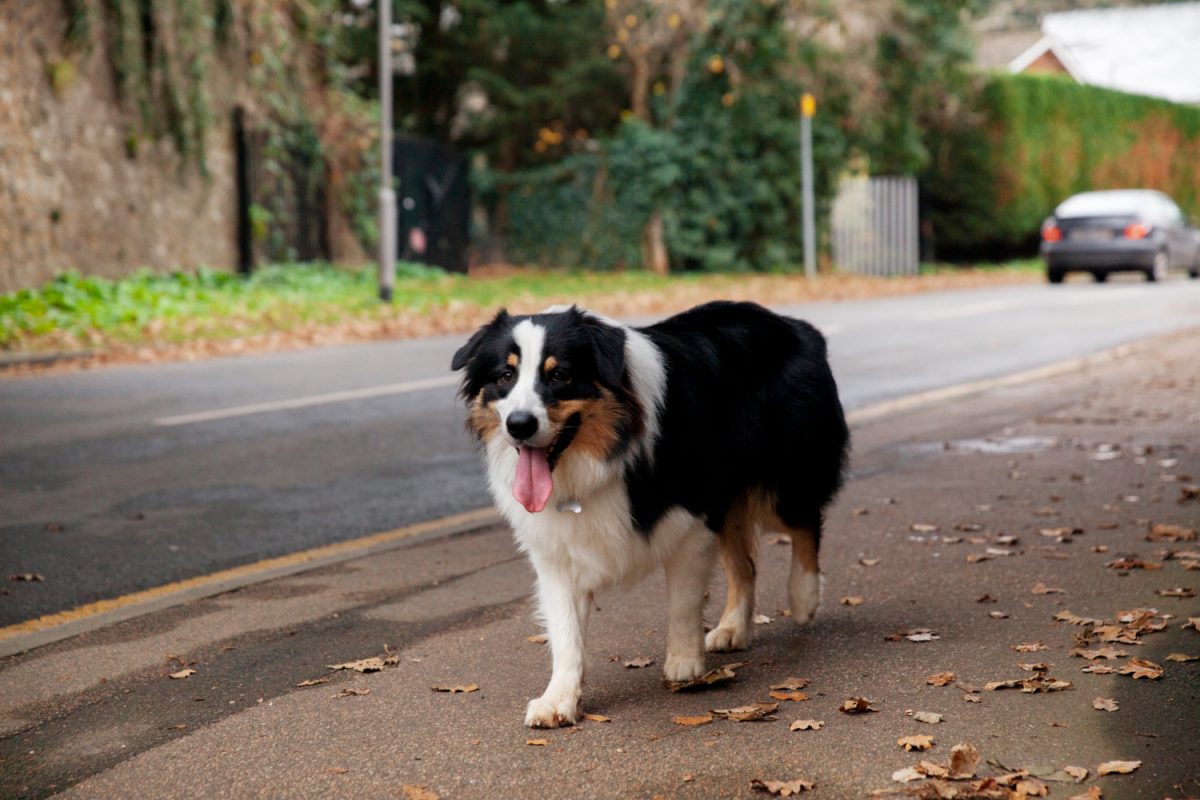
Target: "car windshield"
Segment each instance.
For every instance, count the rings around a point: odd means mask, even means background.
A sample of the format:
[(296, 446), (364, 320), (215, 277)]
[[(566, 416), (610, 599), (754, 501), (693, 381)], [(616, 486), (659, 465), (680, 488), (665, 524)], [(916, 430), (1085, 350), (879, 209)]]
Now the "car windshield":
[(1107, 216), (1124, 216), (1133, 215), (1155, 204), (1157, 196), (1154, 192), (1141, 190), (1122, 190), (1116, 191), (1092, 192), (1076, 195), (1061, 203), (1055, 211), (1055, 215), (1060, 218)]

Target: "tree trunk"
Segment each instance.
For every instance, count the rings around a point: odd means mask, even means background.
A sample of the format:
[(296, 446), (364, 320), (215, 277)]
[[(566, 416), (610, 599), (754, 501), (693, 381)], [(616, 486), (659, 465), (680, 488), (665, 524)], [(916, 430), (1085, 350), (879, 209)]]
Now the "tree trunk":
[(643, 268), (648, 269), (657, 275), (664, 276), (669, 275), (669, 261), (664, 238), (662, 213), (656, 210), (651, 214), (643, 231), (642, 240), (642, 256)]

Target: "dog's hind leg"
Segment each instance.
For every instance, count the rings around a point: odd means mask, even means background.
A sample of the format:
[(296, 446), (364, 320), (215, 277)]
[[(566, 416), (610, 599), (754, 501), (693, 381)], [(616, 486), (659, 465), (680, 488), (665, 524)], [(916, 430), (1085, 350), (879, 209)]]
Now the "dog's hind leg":
[(705, 673), (703, 615), (704, 597), (707, 588), (715, 553), (715, 536), (703, 526), (698, 526), (686, 533), (665, 564), (669, 604), (667, 655), (664, 667), (664, 677), (669, 681), (688, 681), (699, 677)]
[(801, 625), (808, 623), (814, 616), (820, 601), (821, 590), (818, 555), (821, 530), (821, 520), (819, 514), (811, 521), (801, 525), (788, 525), (784, 528), (790, 536), (792, 545), (792, 560), (788, 586), (790, 607), (793, 621)]
[(705, 636), (705, 647), (710, 653), (745, 649), (749, 642), (755, 595), (756, 570), (755, 553), (757, 542), (756, 523), (747, 513), (734, 513), (727, 521), (720, 538), (721, 558), (726, 580), (726, 603), (718, 625)]

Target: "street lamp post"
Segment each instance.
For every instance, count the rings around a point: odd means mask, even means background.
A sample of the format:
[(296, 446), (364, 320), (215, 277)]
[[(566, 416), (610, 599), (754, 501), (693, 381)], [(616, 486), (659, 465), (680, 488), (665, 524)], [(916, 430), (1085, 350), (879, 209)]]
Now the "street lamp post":
[(815, 97), (807, 92), (802, 95), (801, 110), (801, 151), (803, 247), (806, 277), (811, 279), (816, 277), (816, 239), (813, 178), (812, 122), (816, 109)]
[(379, 44), (379, 63), (381, 146), (381, 185), (378, 193), (379, 203), (379, 260), (378, 269), (379, 299), (391, 303), (394, 289), (397, 245), (397, 220), (396, 197), (393, 185), (392, 159), (393, 83), (391, 36), (392, 31), (391, 10), (392, 0), (378, 0)]

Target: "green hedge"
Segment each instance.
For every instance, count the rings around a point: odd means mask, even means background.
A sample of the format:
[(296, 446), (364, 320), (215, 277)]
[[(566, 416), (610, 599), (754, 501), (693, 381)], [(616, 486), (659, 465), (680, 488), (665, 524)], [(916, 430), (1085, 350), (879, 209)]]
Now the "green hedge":
[(1154, 188), (1169, 194), (1190, 216), (1200, 214), (1200, 108), (1082, 85), (1058, 76), (1000, 75), (988, 77), (975, 93), (972, 111), (961, 126), (933, 139), (931, 166), (921, 180), (938, 258), (1000, 257), (1035, 249), (1041, 221), (1061, 201), (1080, 191), (1115, 188)]

